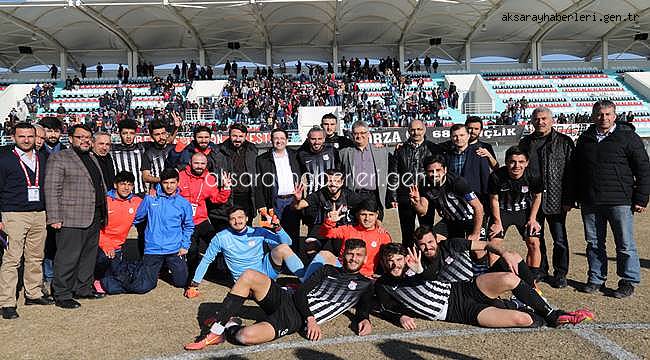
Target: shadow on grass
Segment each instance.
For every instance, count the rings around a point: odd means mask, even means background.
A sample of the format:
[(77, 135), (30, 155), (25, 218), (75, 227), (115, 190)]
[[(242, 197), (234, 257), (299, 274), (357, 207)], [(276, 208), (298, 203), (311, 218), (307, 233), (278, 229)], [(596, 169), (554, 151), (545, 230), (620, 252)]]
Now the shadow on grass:
[[(376, 345), (387, 358), (397, 360), (413, 360), (428, 359), (435, 355), (436, 356), (453, 359), (470, 360), (479, 360), (479, 358), (467, 355), (457, 352), (424, 345), (410, 343), (397, 340), (389, 340)], [(427, 353), (427, 355), (423, 356), (414, 352), (417, 351)]]
[[(641, 268), (643, 268), (650, 269), (650, 259), (646, 259), (640, 258), (640, 264)], [(584, 257), (588, 256), (585, 254), (587, 253), (581, 253), (575, 252), (572, 254)], [(607, 257), (608, 261), (616, 261), (616, 258), (614, 257)]]
[(294, 351), (294, 354), (297, 359), (306, 360), (343, 360), (343, 358), (328, 353), (315, 350), (303, 348), (299, 348)]

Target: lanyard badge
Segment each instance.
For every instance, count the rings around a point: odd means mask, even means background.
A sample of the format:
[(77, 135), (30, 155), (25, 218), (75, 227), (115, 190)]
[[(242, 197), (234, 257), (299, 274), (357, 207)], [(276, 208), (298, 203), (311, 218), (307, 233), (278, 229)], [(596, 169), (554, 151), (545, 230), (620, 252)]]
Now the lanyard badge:
[(15, 149), (14, 148), (13, 153), (19, 158), (19, 163), (24, 173), (26, 180), (27, 188), (27, 192), (28, 202), (36, 202), (40, 201), (40, 193), (39, 178), (40, 166), (38, 155), (34, 153), (35, 159), (35, 182), (32, 184), (27, 171), (25, 164)]

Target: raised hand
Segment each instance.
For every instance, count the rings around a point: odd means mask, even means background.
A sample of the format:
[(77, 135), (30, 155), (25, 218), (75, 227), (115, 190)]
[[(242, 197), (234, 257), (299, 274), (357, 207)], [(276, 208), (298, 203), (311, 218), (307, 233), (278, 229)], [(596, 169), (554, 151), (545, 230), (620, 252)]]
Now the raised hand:
[(232, 175), (228, 172), (222, 170), (221, 172), (222, 184), (224, 189), (230, 189), (232, 184)]
[(417, 185), (412, 185), (414, 186), (410, 186), (410, 188), (409, 197), (412, 202), (419, 202), (420, 198), (420, 196), (419, 189)]
[(407, 255), (405, 260), (408, 267), (417, 274), (421, 274), (424, 270), (421, 261), (421, 252), (414, 246), (411, 248), (407, 248)]
[(305, 189), (304, 185), (300, 182), (294, 189), (294, 195), (296, 202), (298, 202), (303, 199), (303, 194)]
[(336, 203), (333, 203), (332, 211), (328, 212), (328, 219), (333, 222), (336, 223), (342, 218), (345, 216), (342, 214), (341, 214), (340, 210), (342, 206), (338, 208), (336, 207)]

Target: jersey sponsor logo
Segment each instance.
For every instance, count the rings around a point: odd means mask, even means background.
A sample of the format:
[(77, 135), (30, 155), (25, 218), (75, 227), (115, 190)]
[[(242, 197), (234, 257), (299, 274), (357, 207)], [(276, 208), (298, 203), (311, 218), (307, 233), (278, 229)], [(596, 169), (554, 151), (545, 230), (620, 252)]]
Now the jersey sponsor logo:
[(288, 329), (282, 329), (279, 333), (280, 338), (281, 336), (285, 336), (288, 332)]
[(351, 290), (356, 290), (358, 284), (354, 281), (350, 281), (349, 285), (348, 283), (348, 288)]
[(327, 277), (328, 279), (337, 280), (337, 278), (336, 277), (328, 276)]

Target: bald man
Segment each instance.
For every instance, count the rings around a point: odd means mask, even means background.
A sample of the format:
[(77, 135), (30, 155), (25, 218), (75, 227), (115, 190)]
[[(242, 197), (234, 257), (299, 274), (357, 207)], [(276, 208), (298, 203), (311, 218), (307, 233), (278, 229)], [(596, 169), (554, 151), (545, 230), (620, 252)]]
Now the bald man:
[(391, 208), (397, 208), (399, 213), (399, 217), (402, 234), (402, 243), (409, 248), (414, 245), (413, 235), (415, 224), (416, 211), (412, 206), (409, 199), (410, 187), (418, 184), (418, 181), (424, 178), (424, 158), (435, 155), (442, 154), (443, 150), (436, 144), (426, 139), (426, 128), (424, 123), (419, 120), (412, 120), (408, 128), (409, 137), (402, 145), (397, 148), (390, 158), (389, 163), (388, 190), (388, 196), (387, 203), (391, 204)]

